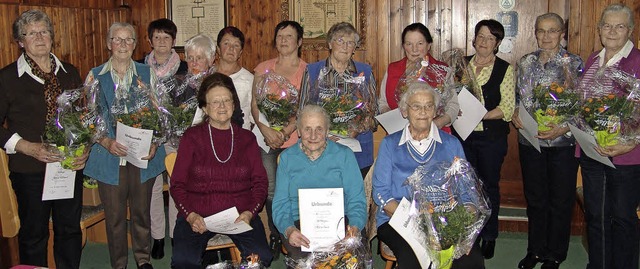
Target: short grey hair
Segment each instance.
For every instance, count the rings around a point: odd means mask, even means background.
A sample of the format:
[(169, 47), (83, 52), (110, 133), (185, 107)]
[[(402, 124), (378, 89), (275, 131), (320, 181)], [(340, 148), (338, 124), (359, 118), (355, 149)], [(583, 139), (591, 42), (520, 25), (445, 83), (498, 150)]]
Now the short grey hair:
[(538, 29), (539, 23), (544, 20), (550, 19), (555, 21), (560, 27), (560, 30), (562, 30), (562, 32), (565, 32), (565, 26), (563, 18), (559, 15), (555, 13), (547, 13), (537, 17), (535, 23), (535, 29)]
[(302, 124), (302, 119), (306, 116), (310, 114), (319, 114), (324, 120), (327, 133), (331, 126), (331, 122), (329, 114), (328, 114), (324, 108), (318, 105), (309, 104), (304, 106), (302, 110), (298, 113), (296, 121), (296, 126), (298, 130), (301, 130)]
[(604, 16), (609, 13), (614, 12), (623, 12), (627, 14), (628, 18), (628, 26), (630, 31), (632, 31), (634, 27), (635, 23), (634, 22), (634, 15), (632, 10), (627, 6), (621, 3), (616, 3), (608, 6), (604, 9), (600, 18), (599, 25), (600, 26), (604, 25)]
[(130, 31), (134, 40), (134, 44), (136, 44), (137, 40), (136, 32), (134, 27), (130, 23), (124, 22), (114, 22), (110, 27), (107, 35), (106, 42), (107, 46), (111, 41), (111, 39), (116, 30), (125, 29)]
[(190, 49), (191, 50), (203, 50), (208, 60), (211, 61), (215, 58), (216, 46), (212, 38), (206, 35), (202, 34), (198, 34), (188, 39), (185, 43), (184, 47), (185, 53), (185, 57), (189, 57), (188, 53)]
[(418, 93), (428, 93), (433, 97), (434, 101), (434, 107), (436, 107), (436, 111), (437, 113), (437, 108), (440, 102), (440, 95), (428, 84), (424, 82), (413, 82), (409, 84), (408, 88), (401, 96), (399, 104), (398, 103), (399, 107), (402, 112), (406, 112), (408, 107), (408, 103), (407, 103), (411, 96)]
[(355, 38), (356, 46), (357, 48), (359, 46), (360, 36), (357, 31), (353, 25), (347, 22), (341, 22), (335, 24), (328, 30), (327, 35), (327, 43), (329, 43), (335, 38), (341, 36), (347, 35), (354, 34)]
[(23, 41), (24, 39), (25, 30), (26, 26), (33, 23), (43, 22), (47, 25), (47, 29), (51, 34), (51, 39), (53, 43), (54, 37), (54, 31), (52, 22), (48, 15), (42, 11), (34, 9), (31, 10), (28, 10), (19, 15), (13, 23), (12, 30), (12, 34), (15, 41)]

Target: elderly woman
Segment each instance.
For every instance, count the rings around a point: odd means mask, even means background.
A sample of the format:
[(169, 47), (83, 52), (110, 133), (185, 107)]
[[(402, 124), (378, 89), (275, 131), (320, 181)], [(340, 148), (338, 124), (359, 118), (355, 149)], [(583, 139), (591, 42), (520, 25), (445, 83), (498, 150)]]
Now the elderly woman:
[[(380, 207), (376, 214), (376, 222), (378, 239), (387, 244), (396, 256), (399, 268), (422, 268), (417, 257), (407, 241), (390, 226), (389, 222), (402, 198), (412, 199), (410, 187), (404, 184), (407, 178), (412, 174), (419, 165), (429, 166), (443, 161), (452, 162), (455, 157), (465, 158), (461, 144), (455, 137), (439, 129), (433, 120), (435, 116), (435, 109), (440, 101), (440, 95), (434, 91), (430, 85), (420, 82), (411, 83), (398, 104), (402, 114), (409, 122), (405, 128), (384, 138), (380, 145), (372, 180), (374, 202)], [(453, 268), (484, 268), (484, 262), (476, 244), (469, 255), (461, 257), (453, 263)]]
[[(625, 144), (595, 148), (600, 154), (611, 158), (617, 168), (611, 168), (586, 156), (581, 150), (579, 154), (579, 162), (581, 169), (584, 191), (585, 217), (587, 225), (589, 263), (587, 268), (638, 268), (640, 236), (640, 229), (636, 213), (636, 209), (640, 202), (640, 150), (634, 142)], [(598, 70), (605, 67), (613, 67), (621, 70), (640, 79), (640, 52), (630, 40), (634, 27), (634, 12), (628, 7), (622, 4), (613, 4), (606, 7), (601, 16), (598, 27), (600, 39), (604, 47), (601, 51), (595, 52), (587, 59), (581, 85), (590, 85), (593, 81)], [(612, 88), (612, 93), (617, 94), (616, 90)]]
[(357, 168), (357, 162), (351, 150), (328, 139), (328, 132), (330, 125), (329, 117), (322, 107), (315, 105), (308, 105), (298, 114), (297, 125), (297, 131), (300, 137), (298, 143), (285, 150), (281, 155), (277, 171), (277, 181), (273, 205), (273, 214), (275, 225), (282, 234), (284, 245), (292, 259), (299, 259), (308, 255), (301, 251), (301, 246), (309, 247), (311, 242), (299, 229), (300, 215), (298, 201), (298, 190), (314, 188), (344, 188), (344, 209), (351, 231), (362, 230), (365, 224), (367, 215), (364, 188), (362, 177)]
[[(187, 72), (187, 63), (181, 60), (179, 56), (174, 49), (177, 31), (177, 27), (170, 19), (162, 18), (151, 22), (147, 28), (148, 38), (147, 40), (153, 49), (146, 57), (138, 62), (147, 64), (153, 69), (157, 77), (160, 82), (171, 78), (177, 74), (183, 74)], [(151, 234), (154, 241), (151, 254), (152, 258), (157, 259), (164, 258), (165, 214), (163, 194), (163, 176), (159, 174), (153, 186), (150, 210), (151, 214)], [(177, 213), (173, 199), (169, 195), (169, 234), (172, 239), (173, 235), (173, 228), (175, 224), (175, 217)]]
[(470, 68), (475, 72), (476, 84), (474, 88), (474, 94), (488, 111), (466, 140), (462, 141), (463, 148), (468, 160), (476, 170), (484, 184), (485, 191), (488, 195), (491, 205), (491, 215), (480, 236), (482, 240), (482, 251), (485, 258), (490, 260), (494, 255), (495, 241), (498, 236), (498, 214), (500, 206), (500, 195), (499, 184), (501, 167), (507, 152), (507, 138), (509, 131), (509, 126), (515, 106), (515, 83), (513, 66), (496, 56), (500, 44), (504, 36), (504, 27), (496, 20), (482, 20), (476, 24), (473, 44), (477, 54), (465, 58), (469, 61)]
[[(359, 141), (362, 151), (355, 153), (356, 159), (362, 175), (364, 177), (373, 163), (373, 131), (376, 127), (373, 117), (377, 114), (376, 89), (376, 83), (373, 75), (371, 66), (367, 64), (354, 61), (352, 57), (359, 43), (360, 37), (353, 25), (346, 22), (342, 22), (334, 25), (330, 28), (327, 34), (327, 40), (330, 52), (328, 59), (307, 65), (303, 79), (300, 96), (301, 108), (308, 104), (321, 104), (319, 78), (324, 77), (325, 83), (329, 83), (330, 87), (340, 88), (344, 87), (345, 81), (357, 76), (364, 76), (367, 88), (366, 90), (370, 96), (369, 104), (365, 105), (370, 118), (364, 120), (366, 126), (361, 126), (366, 130), (360, 133), (350, 133), (349, 135), (355, 138)], [(332, 98), (343, 93), (333, 93), (327, 92), (322, 95), (333, 95)], [(312, 97), (312, 92), (316, 92)], [(323, 70), (323, 76), (320, 75)]]
[[(536, 150), (523, 136), (519, 135), (519, 150), (525, 195), (527, 202), (528, 228), (528, 243), (527, 254), (517, 266), (522, 269), (533, 269), (538, 262), (544, 262), (543, 268), (558, 268), (560, 263), (566, 259), (570, 237), (572, 212), (575, 201), (575, 191), (578, 163), (574, 155), (575, 149), (575, 139), (570, 135), (568, 125), (552, 125), (548, 131), (539, 131), (538, 137), (541, 151)], [(576, 75), (582, 71), (583, 63), (579, 56), (569, 53), (559, 45), (565, 35), (564, 20), (556, 13), (548, 13), (537, 17), (535, 25), (536, 38), (539, 49), (522, 57), (518, 63), (518, 92), (531, 91), (533, 87), (551, 81), (562, 84), (572, 79), (565, 69)], [(516, 109), (512, 120), (516, 128), (524, 128)], [(530, 106), (531, 102), (523, 102), (529, 113), (533, 113), (535, 109)]]
[[(120, 158), (127, 155), (127, 147), (115, 140), (115, 127), (107, 126), (106, 135), (93, 145), (84, 173), (98, 181), (100, 197), (104, 206), (107, 235), (111, 264), (112, 268), (125, 268), (127, 264), (127, 207), (130, 214), (130, 221), (128, 225), (131, 233), (132, 247), (135, 261), (139, 268), (152, 268), (150, 261), (150, 210), (151, 192), (156, 176), (165, 170), (164, 164), (165, 148), (152, 143), (149, 154), (142, 160), (148, 160), (148, 167), (143, 170)], [(133, 91), (136, 79), (146, 83), (155, 91), (156, 77), (154, 71), (147, 65), (134, 62), (131, 57), (136, 45), (136, 31), (130, 23), (115, 22), (110, 27), (106, 41), (107, 47), (111, 52), (111, 57), (105, 64), (91, 69), (85, 81), (99, 80), (101, 89), (98, 104), (101, 108), (103, 118), (110, 119), (114, 117), (110, 109), (115, 100), (113, 90), (117, 84), (119, 88)], [(143, 100), (131, 100), (137, 102)]]
[[(427, 69), (429, 73), (426, 75), (431, 79), (427, 82), (434, 88), (445, 82), (447, 68), (447, 64), (437, 60), (429, 53), (433, 40), (429, 30), (423, 23), (413, 23), (404, 28), (402, 35), (402, 46), (405, 56), (404, 58), (396, 62), (390, 63), (382, 80), (378, 105), (381, 112), (386, 112), (392, 109), (398, 108), (398, 104), (396, 100), (396, 89), (400, 78), (419, 64), (425, 64), (439, 67)], [(453, 98), (449, 98), (445, 107), (444, 115), (439, 115), (434, 119), (434, 123), (440, 128), (450, 125), (457, 118), (459, 110), (459, 106), (455, 90), (451, 88)], [(442, 73), (435, 73), (436, 70)]]
[[(258, 82), (265, 73), (270, 72), (277, 74), (287, 79), (296, 89), (300, 89), (302, 79), (307, 63), (300, 58), (303, 32), (303, 28), (298, 22), (292, 21), (282, 21), (275, 28), (274, 41), (274, 45), (278, 53), (277, 57), (260, 63), (254, 70)], [(273, 223), (272, 214), (272, 203), (275, 189), (277, 160), (280, 153), (286, 148), (296, 143), (298, 137), (295, 133), (295, 122), (296, 116), (292, 115), (289, 125), (285, 126), (279, 131), (272, 128), (257, 120), (255, 120), (256, 127), (258, 127), (264, 138), (265, 142), (270, 148), (268, 152), (261, 150), (263, 163), (267, 172), (269, 183), (269, 189), (266, 203), (266, 207), (270, 232), (270, 246), (276, 258), (280, 253), (281, 243), (279, 233)], [(255, 87), (254, 86), (252, 101), (252, 117), (259, 120), (259, 113)]]
[[(82, 246), (80, 225), (79, 227), (82, 205), (82, 173), (78, 171), (74, 191), (74, 198), (48, 201), (42, 201), (42, 194), (46, 164), (60, 161), (60, 156), (47, 150), (41, 141), (47, 123), (55, 118), (57, 106), (56, 99), (63, 89), (77, 88), (82, 82), (77, 69), (70, 64), (61, 62), (51, 51), (54, 38), (53, 25), (47, 14), (38, 10), (28, 10), (19, 15), (13, 23), (13, 38), (19, 46), (22, 52), (18, 60), (0, 70), (0, 122), (7, 123), (0, 128), (0, 143), (9, 155), (9, 175), (17, 200), (19, 217), (21, 224), (18, 237), (20, 263), (47, 267), (47, 243), (49, 235), (49, 219), (53, 219), (54, 239), (54, 257), (57, 268), (79, 268)], [(86, 155), (73, 164), (81, 169), (86, 159)]]
[(263, 225), (258, 215), (266, 198), (268, 185), (267, 177), (260, 156), (259, 149), (254, 135), (241, 127), (243, 121), (238, 96), (231, 78), (221, 73), (215, 73), (204, 79), (198, 94), (198, 106), (205, 111), (206, 121), (187, 130), (182, 138), (172, 176), (171, 192), (176, 202), (179, 212), (174, 234), (174, 243), (172, 262), (172, 268), (200, 268), (208, 240), (217, 234), (208, 230), (203, 218), (233, 207), (237, 208), (239, 215), (235, 222), (243, 221), (251, 226), (252, 230), (238, 234), (228, 235), (245, 257), (254, 253), (259, 255), (263, 265), (268, 267), (273, 259), (266, 241)]
[(219, 31), (217, 38), (217, 45), (219, 56), (219, 61), (217, 67), (217, 71), (231, 77), (238, 94), (240, 101), (240, 108), (243, 114), (244, 124), (241, 126), (248, 131), (251, 127), (251, 106), (253, 81), (254, 77), (252, 73), (240, 65), (239, 60), (243, 50), (245, 41), (244, 34), (237, 28), (232, 26), (228, 26)]

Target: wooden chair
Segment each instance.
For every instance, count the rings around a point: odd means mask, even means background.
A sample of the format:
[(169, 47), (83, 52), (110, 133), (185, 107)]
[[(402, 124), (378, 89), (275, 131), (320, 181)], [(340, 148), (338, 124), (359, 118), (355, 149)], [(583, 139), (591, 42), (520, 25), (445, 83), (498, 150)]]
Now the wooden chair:
[[(378, 207), (373, 201), (372, 192), (372, 188), (373, 172), (375, 165), (375, 161), (364, 179), (364, 185), (366, 196), (368, 217), (368, 221), (366, 226), (368, 237), (369, 243), (375, 237), (377, 236), (376, 215)], [(395, 267), (396, 261), (396, 257), (387, 245), (382, 242), (383, 241), (378, 240), (378, 252), (381, 256), (386, 262), (385, 269), (391, 269)]]
[[(226, 235), (221, 234), (217, 234), (209, 240), (206, 250), (219, 250), (229, 248), (233, 262), (238, 263), (242, 261), (242, 257), (240, 251), (230, 238)], [(177, 153), (169, 153), (165, 158), (165, 164), (167, 172), (171, 177), (176, 160)]]
[(385, 267), (385, 269), (390, 269), (394, 268), (397, 260), (394, 254), (391, 250), (386, 244), (381, 241), (379, 241), (378, 250), (381, 256), (385, 261), (386, 262)]
[(2, 235), (2, 237), (10, 238), (17, 235), (20, 227), (20, 220), (18, 215), (17, 202), (9, 177), (8, 164), (8, 157), (4, 150), (0, 150), (0, 220)]

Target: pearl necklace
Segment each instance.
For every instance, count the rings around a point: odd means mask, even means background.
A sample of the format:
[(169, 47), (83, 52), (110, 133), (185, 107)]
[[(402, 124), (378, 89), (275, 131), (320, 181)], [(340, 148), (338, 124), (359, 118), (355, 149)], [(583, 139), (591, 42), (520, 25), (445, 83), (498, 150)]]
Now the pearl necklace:
[(428, 148), (432, 148), (430, 156), (424, 161), (419, 161), (418, 159), (413, 153), (410, 148), (412, 146), (408, 145), (411, 143), (408, 141), (406, 143), (406, 147), (408, 152), (414, 161), (416, 161), (419, 165), (423, 165), (430, 161), (434, 154), (437, 146), (437, 143), (434, 142), (436, 141), (432, 139), (431, 141), (432, 147), (431, 146)]
[(212, 125), (208, 124), (209, 136), (211, 144), (212, 149), (215, 157), (220, 163), (225, 163), (229, 161), (233, 153), (234, 147), (234, 133), (233, 128), (230, 123), (231, 135), (231, 148), (230, 153), (227, 159), (223, 161), (219, 158), (214, 147), (213, 141), (212, 137), (211, 126)]

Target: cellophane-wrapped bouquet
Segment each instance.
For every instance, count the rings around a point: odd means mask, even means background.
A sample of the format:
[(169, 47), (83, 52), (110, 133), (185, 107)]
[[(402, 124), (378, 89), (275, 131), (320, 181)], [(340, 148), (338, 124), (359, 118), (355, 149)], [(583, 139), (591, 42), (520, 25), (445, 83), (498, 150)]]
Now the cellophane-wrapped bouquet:
[(159, 143), (165, 142), (166, 136), (166, 128), (168, 128), (168, 111), (161, 106), (159, 102), (157, 93), (151, 88), (149, 84), (145, 83), (138, 78), (132, 82), (132, 85), (128, 88), (117, 86), (115, 90), (115, 98), (110, 108), (109, 108), (114, 120), (112, 124), (115, 131), (117, 121), (130, 127), (149, 130), (153, 131), (152, 143)]
[(625, 72), (612, 67), (607, 67), (597, 71), (594, 80), (580, 84), (580, 94), (581, 106), (576, 124), (578, 128), (591, 134), (595, 137), (598, 144), (603, 147), (626, 143), (634, 141), (637, 143), (640, 142), (640, 80)]
[(329, 71), (324, 67), (320, 72), (316, 87), (310, 90), (309, 96), (313, 96), (313, 100), (306, 100), (308, 103), (320, 105), (326, 110), (330, 117), (331, 123), (330, 133), (338, 136), (347, 137), (354, 133), (360, 133), (375, 128), (375, 122), (374, 117), (377, 111), (377, 105), (374, 92), (372, 92), (363, 73), (356, 76), (352, 76), (348, 75), (337, 78), (341, 87), (335, 87), (334, 78), (327, 75)]
[(273, 72), (267, 71), (256, 84), (256, 97), (259, 110), (266, 118), (270, 127), (278, 131), (288, 125), (292, 117), (293, 117), (297, 114), (298, 106), (298, 90), (284, 77)]
[(177, 149), (180, 139), (184, 133), (192, 124), (198, 107), (197, 94), (201, 84), (205, 77), (214, 72), (214, 69), (194, 74), (190, 73), (186, 74), (178, 74), (158, 82), (157, 87), (158, 94), (162, 107), (168, 112), (166, 125), (169, 127), (165, 129), (165, 135), (169, 144)]
[(443, 115), (445, 112), (445, 107), (449, 100), (455, 96), (455, 92), (451, 87), (451, 83), (447, 81), (451, 68), (445, 65), (431, 61), (430, 60), (429, 55), (426, 55), (423, 60), (416, 63), (415, 65), (407, 67), (404, 74), (400, 78), (396, 87), (394, 95), (397, 103), (400, 103), (401, 95), (408, 90), (410, 84), (416, 82), (425, 82), (434, 88), (436, 92), (440, 94), (440, 101), (436, 110), (436, 115)]
[(250, 254), (245, 260), (240, 262), (241, 263), (227, 261), (221, 262), (207, 266), (206, 269), (262, 269), (266, 268), (261, 264), (259, 256), (256, 254)]
[(469, 253), (477, 236), (490, 216), (491, 212), (479, 178), (474, 171), (470, 163), (463, 159), (455, 158), (452, 163), (446, 162), (437, 163), (431, 166), (419, 166), (406, 182), (410, 187), (414, 195), (412, 203), (417, 220), (426, 237), (426, 248), (433, 263), (432, 268), (450, 268), (453, 260)]
[(573, 120), (579, 109), (579, 96), (576, 87), (578, 75), (581, 70), (581, 62), (577, 59), (571, 58), (568, 54), (561, 57), (552, 57), (543, 68), (536, 55), (531, 54), (519, 62), (520, 73), (518, 79), (520, 99), (523, 105), (536, 120), (538, 124), (538, 131), (547, 131), (552, 129), (548, 124), (557, 125), (561, 125)]
[(482, 94), (480, 89), (476, 84), (475, 76), (473, 71), (468, 63), (465, 59), (465, 52), (461, 49), (454, 49), (445, 51), (441, 55), (441, 60), (449, 65), (450, 72), (448, 72), (445, 80), (444, 87), (453, 88), (457, 95), (463, 88), (466, 89), (475, 96), (478, 97)]
[(285, 258), (285, 262), (288, 267), (299, 269), (372, 269), (372, 256), (367, 244), (363, 244), (363, 238), (358, 231), (349, 230), (344, 238), (335, 244), (332, 251), (318, 251), (311, 252), (307, 258), (296, 260), (289, 258), (290, 257)]
[(66, 169), (74, 169), (73, 161), (82, 155), (90, 144), (96, 141), (96, 122), (98, 113), (96, 109), (96, 97), (99, 90), (98, 81), (94, 80), (86, 85), (76, 89), (65, 90), (57, 99), (57, 115), (45, 128), (44, 142), (50, 145), (55, 143), (55, 148), (63, 158), (61, 162), (62, 167)]

